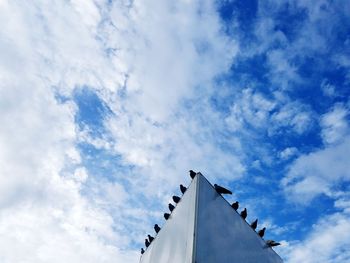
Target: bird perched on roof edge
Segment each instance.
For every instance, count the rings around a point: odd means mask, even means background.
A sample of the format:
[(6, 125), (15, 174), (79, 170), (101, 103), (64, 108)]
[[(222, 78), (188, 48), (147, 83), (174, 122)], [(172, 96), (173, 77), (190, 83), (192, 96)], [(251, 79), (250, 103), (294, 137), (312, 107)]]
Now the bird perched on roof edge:
[(145, 239), (145, 244), (146, 248), (150, 245), (150, 241), (149, 243), (148, 239)]
[(251, 228), (255, 230), (257, 227), (258, 219), (256, 219), (256, 220), (252, 222), (250, 226), (253, 227)]
[(172, 212), (175, 208), (175, 206), (170, 203), (168, 205), (170, 211)]
[(148, 234), (148, 238), (150, 243), (154, 240), (154, 236), (153, 238), (152, 236)]
[(181, 198), (177, 196), (174, 195), (172, 198), (175, 203), (178, 203), (179, 202)]
[(265, 227), (263, 228), (262, 229), (258, 231), (258, 235), (261, 237), (263, 237), (265, 233), (266, 228)]
[(231, 194), (233, 193), (229, 190), (223, 187), (216, 184), (214, 184), (214, 187), (216, 191), (220, 194)]
[(164, 217), (167, 221), (169, 219), (170, 215), (169, 213), (164, 213)]
[(155, 232), (158, 233), (161, 229), (158, 224), (155, 224), (154, 227)]
[(145, 251), (142, 247), (141, 250), (141, 254), (144, 254)]
[(242, 210), (240, 214), (243, 219), (246, 219), (247, 215), (247, 210), (245, 207), (243, 211)]
[(195, 177), (197, 173), (192, 170), (189, 170), (190, 175), (191, 179), (195, 179), (193, 178)]
[(187, 188), (181, 184), (180, 185), (180, 190), (183, 195), (186, 191), (187, 189)]
[(236, 210), (239, 208), (239, 202), (237, 201), (233, 203), (232, 202), (231, 207)]
[(267, 240), (266, 243), (269, 247), (272, 247), (282, 245), (278, 242), (273, 241), (275, 240)]

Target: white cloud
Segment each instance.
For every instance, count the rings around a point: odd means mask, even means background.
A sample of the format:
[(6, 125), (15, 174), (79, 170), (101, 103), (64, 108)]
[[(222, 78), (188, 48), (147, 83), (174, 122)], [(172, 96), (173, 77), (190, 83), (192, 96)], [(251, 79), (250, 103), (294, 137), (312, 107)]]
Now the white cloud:
[(243, 90), (239, 100), (232, 105), (231, 109), (231, 113), (225, 120), (228, 126), (231, 130), (236, 131), (240, 130), (246, 124), (251, 125), (256, 128), (265, 128), (269, 119), (271, 112), (276, 106), (274, 102), (264, 97), (261, 93), (255, 92), (252, 89), (248, 88)]
[(279, 109), (274, 113), (273, 113), (271, 118), (273, 125), (270, 125), (269, 132), (272, 136), (276, 132), (278, 132), (278, 129), (285, 127), (289, 127), (298, 134), (302, 134), (308, 131), (312, 127), (313, 123), (313, 115), (312, 111), (302, 104), (296, 101), (294, 102), (287, 102), (281, 105)]
[(329, 97), (333, 97), (337, 95), (336, 88), (334, 85), (330, 84), (327, 80), (323, 80), (321, 84), (321, 89), (324, 95)]
[(291, 87), (290, 81), (297, 82), (301, 80), (297, 72), (297, 68), (290, 60), (290, 54), (283, 49), (276, 49), (268, 52), (267, 54), (268, 58), (268, 62), (270, 66), (270, 79), (275, 83), (279, 85), (283, 90), (287, 89)]
[(338, 263), (347, 262), (350, 260), (350, 254), (348, 248), (350, 245), (350, 239), (348, 234), (350, 230), (350, 222), (348, 214), (341, 213), (337, 213), (332, 215), (323, 217), (321, 220), (314, 225), (312, 230), (306, 238), (302, 241), (295, 241), (290, 243), (286, 243), (284, 248), (280, 247), (281, 253), (285, 254), (287, 259), (286, 262), (290, 263), (299, 262), (311, 263), (326, 262)]
[(77, 169), (72, 177), (61, 176), (60, 172), (65, 168), (69, 168), (70, 164), (75, 164), (79, 158), (74, 152), (72, 161), (72, 151), (76, 137), (73, 117), (75, 112), (74, 105), (57, 103), (51, 90), (43, 85), (40, 81), (25, 78), (17, 82), (2, 82), (0, 105), (7, 105), (1, 108), (0, 149), (0, 191), (1, 195), (0, 202), (0, 256), (1, 262), (77, 262), (81, 260), (85, 262), (109, 262), (117, 260), (120, 262), (131, 261), (132, 253), (127, 256), (112, 244), (122, 238), (113, 231), (112, 227), (114, 222), (110, 215), (87, 201), (80, 193), (81, 184), (87, 179), (87, 173), (83, 167)]
[[(237, 137), (231, 138), (236, 151), (223, 150), (220, 132), (224, 125), (220, 116), (213, 112), (207, 99), (215, 88), (214, 78), (227, 70), (238, 51), (237, 44), (224, 35), (212, 1), (185, 1), (169, 2), (152, 0), (146, 3), (139, 1), (76, 1), (36, 1), (20, 3), (12, 1), (0, 1), (0, 21), (2, 25), (0, 38), (0, 149), (0, 262), (137, 262), (139, 254), (131, 245), (142, 239), (152, 219), (162, 217), (157, 210), (160, 203), (167, 204), (170, 194), (185, 176), (188, 169), (201, 170), (209, 179), (230, 180), (240, 178), (246, 172), (241, 160), (245, 157)], [(272, 136), (287, 129), (299, 134), (307, 132), (312, 125), (313, 115), (310, 109), (298, 102), (276, 96), (268, 97), (248, 87), (236, 98), (225, 124), (233, 131), (241, 131), (247, 124)], [(344, 140), (341, 144), (306, 156), (299, 157), (284, 181), (287, 192), (310, 200), (319, 193), (333, 194), (332, 185), (349, 179), (343, 153), (349, 145), (349, 140)], [(70, 101), (73, 89), (86, 86), (94, 90), (113, 113), (103, 120), (107, 132), (100, 138), (92, 138), (85, 129), (79, 130), (75, 122), (77, 107)], [(111, 155), (117, 155), (122, 164), (133, 167), (130, 171), (111, 172), (103, 180), (83, 166), (84, 152), (79, 154), (76, 143), (86, 143)], [(276, 83), (287, 86), (290, 79), (297, 80), (296, 69), (283, 49), (268, 52), (268, 60)], [(273, 33), (257, 52), (265, 52), (273, 42), (287, 47), (288, 41), (282, 32), (274, 32), (274, 22), (268, 19), (256, 29), (261, 38)], [(325, 141), (332, 143), (343, 134), (335, 115), (341, 115), (335, 110), (323, 116)], [(291, 146), (280, 153), (281, 158), (290, 158), (297, 151)], [(336, 205), (341, 208), (347, 205), (347, 199), (338, 199)], [(62, 96), (64, 103), (58, 103), (55, 96)], [(313, 32), (313, 41), (317, 42), (318, 35)], [(260, 162), (254, 162), (255, 168), (261, 168)], [(327, 169), (334, 166), (338, 169)]]
[[(213, 143), (216, 139), (203, 127), (194, 119), (189, 119), (185, 116), (174, 118), (164, 125), (158, 125), (150, 123), (142, 117), (136, 118), (135, 116), (130, 123), (128, 116), (122, 116), (109, 120), (108, 127), (115, 141), (114, 150), (122, 156), (125, 163), (135, 165), (138, 169), (138, 180), (144, 181), (142, 187), (148, 188), (152, 185), (159, 189), (169, 189), (176, 186), (179, 182), (179, 176), (184, 177), (186, 171), (190, 169), (205, 171), (206, 176), (226, 179), (232, 179), (241, 177), (245, 171), (245, 167), (241, 163), (240, 159), (233, 154), (226, 153), (215, 145)], [(157, 192), (149, 192), (150, 196)], [(211, 160), (209, 163), (203, 160)], [(215, 118), (212, 123), (216, 122)]]
[[(164, 121), (168, 116), (172, 114), (183, 97), (194, 96), (198, 86), (203, 91), (210, 87), (210, 83), (215, 75), (228, 69), (232, 58), (237, 51), (236, 44), (220, 33), (220, 24), (213, 5), (210, 1), (201, 2), (200, 7), (201, 14), (197, 14), (199, 2), (178, 1), (175, 5), (160, 1), (152, 1), (155, 3), (142, 4), (135, 1), (133, 8), (129, 8), (130, 17), (123, 15), (123, 25), (126, 24), (128, 29), (122, 34), (118, 32), (107, 32), (106, 37), (113, 39), (110, 43), (118, 50), (114, 59), (117, 67), (121, 64), (124, 72), (127, 76), (126, 86), (128, 97), (126, 104), (129, 113), (141, 113), (158, 122)], [(121, 3), (115, 3), (112, 9), (111, 20), (118, 28), (118, 21), (120, 14)]]
[(298, 154), (298, 151), (296, 147), (288, 147), (286, 148), (282, 151), (279, 153), (279, 157), (284, 160), (290, 159), (292, 157)]
[(331, 144), (340, 142), (349, 131), (349, 127), (347, 119), (349, 112), (347, 108), (340, 104), (336, 104), (332, 110), (321, 116), (322, 137), (325, 144)]
[[(0, 104), (0, 165), (0, 262), (137, 262), (139, 253), (129, 246), (145, 232), (149, 218), (160, 216), (150, 209), (143, 209), (143, 203), (137, 203), (137, 194), (143, 193), (146, 199), (155, 194), (162, 198), (178, 184), (180, 175), (190, 168), (206, 171), (209, 176), (228, 180), (242, 176), (245, 170), (239, 158), (233, 153), (226, 153), (217, 144), (220, 140), (210, 128), (201, 126), (204, 121), (194, 121), (203, 114), (203, 109), (193, 109), (194, 116), (183, 112), (181, 106), (185, 97), (194, 101), (209, 93), (215, 76), (227, 70), (237, 50), (236, 44), (222, 34), (219, 20), (211, 1), (167, 3), (163, 1), (143, 2), (118, 1), (108, 4), (98, 1), (37, 1), (20, 4), (12, 1), (0, 1), (0, 21), (3, 25), (0, 34)], [(77, 106), (70, 101), (73, 89), (86, 85), (95, 90), (115, 114), (104, 122), (109, 130), (112, 142), (106, 142), (106, 138), (90, 138), (85, 131), (79, 131), (75, 121)], [(120, 154), (126, 165), (134, 165), (134, 173), (125, 174), (123, 178), (129, 185), (127, 191), (121, 183), (101, 180), (83, 166), (84, 153), (79, 154), (75, 143), (89, 143), (112, 154)], [(208, 107), (205, 121), (220, 122)], [(62, 97), (63, 104), (56, 101), (57, 96)]]
[(291, 166), (286, 176), (282, 181), (282, 185), (286, 193), (287, 198), (300, 203), (307, 204), (315, 197), (321, 194), (325, 194), (331, 197), (337, 188), (338, 184), (350, 181), (350, 163), (348, 159), (347, 153), (350, 146), (350, 138), (348, 135), (340, 144), (333, 146), (304, 155), (302, 155), (296, 159)]
[(243, 90), (241, 94), (235, 99), (235, 101), (231, 107), (230, 115), (225, 120), (225, 121), (229, 129), (233, 131), (240, 131), (247, 125), (259, 130), (261, 129), (266, 131), (271, 136), (282, 131), (286, 128), (291, 128), (295, 133), (300, 134), (307, 132), (313, 126), (313, 115), (312, 111), (302, 104), (296, 101), (291, 101), (287, 98), (278, 94), (274, 97), (270, 99), (265, 96), (261, 93), (257, 91), (253, 91), (250, 87)]
[[(310, 84), (304, 81), (303, 77), (299, 72), (300, 61), (306, 58), (315, 56), (315, 53), (324, 55), (330, 55), (330, 58), (336, 65), (347, 68), (349, 64), (348, 55), (343, 53), (346, 48), (341, 48), (333, 51), (331, 56), (328, 48), (334, 40), (338, 25), (343, 24), (342, 19), (348, 17), (350, 13), (350, 9), (346, 3), (342, 1), (336, 1), (330, 2), (326, 0), (291, 0), (282, 2), (274, 0), (259, 2), (256, 19), (254, 19), (254, 37), (248, 47), (240, 53), (242, 56), (252, 57), (256, 55), (266, 54), (267, 62), (269, 69), (268, 78), (272, 85), (273, 90), (291, 90), (295, 88)], [(280, 27), (281, 23), (280, 12), (285, 12), (287, 8), (289, 14), (293, 16), (301, 16), (295, 20), (293, 24), (287, 26), (287, 32)], [(317, 60), (320, 68), (327, 67), (321, 60)], [(324, 92), (332, 92), (331, 88), (329, 90)]]
[(83, 182), (83, 183), (87, 181), (88, 175), (87, 171), (84, 167), (81, 167), (77, 168), (74, 172), (74, 176), (73, 178), (79, 182)]
[[(192, 2), (182, 1), (172, 4), (156, 1), (152, 4), (134, 3), (133, 7), (127, 10), (129, 15), (119, 13), (123, 3), (114, 3), (111, 14), (111, 22), (120, 29), (112, 35), (108, 31), (105, 36), (118, 51), (113, 59), (116, 65), (121, 65), (126, 76), (125, 85), (125, 97), (120, 98), (107, 93), (102, 96), (115, 114), (106, 121), (106, 126), (111, 135), (114, 153), (121, 155), (124, 163), (133, 165), (139, 176), (136, 180), (147, 181), (142, 187), (169, 186), (174, 187), (179, 175), (191, 168), (206, 171), (209, 176), (215, 176), (227, 179), (241, 177), (245, 170), (239, 158), (233, 153), (227, 153), (218, 146), (219, 141), (211, 127), (219, 126), (221, 120), (211, 112), (206, 96), (210, 93), (214, 85), (213, 79), (218, 74), (226, 72), (237, 51), (237, 45), (222, 33), (220, 22), (217, 16), (214, 5), (211, 1)], [(192, 105), (184, 106), (184, 100), (191, 99)], [(118, 20), (122, 16), (122, 24), (118, 24)], [(215, 166), (206, 161), (211, 159)], [(202, 116), (206, 116), (207, 120), (201, 120)], [(125, 24), (128, 29), (121, 30)]]

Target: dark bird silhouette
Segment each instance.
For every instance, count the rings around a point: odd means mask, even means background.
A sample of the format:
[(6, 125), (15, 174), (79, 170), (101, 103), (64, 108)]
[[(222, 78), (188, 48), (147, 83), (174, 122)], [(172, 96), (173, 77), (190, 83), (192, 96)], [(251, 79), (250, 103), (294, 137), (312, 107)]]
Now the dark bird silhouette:
[(278, 242), (276, 242), (272, 240), (267, 240), (266, 243), (269, 247), (272, 247), (282, 245)]
[(178, 203), (179, 202), (181, 198), (177, 196), (174, 195), (172, 198), (175, 203)]
[(193, 180), (194, 178), (195, 177), (197, 173), (192, 170), (189, 170), (190, 176)]
[(155, 238), (150, 235), (148, 235), (149, 242), (151, 243), (154, 239)]
[(231, 194), (233, 193), (229, 190), (216, 184), (214, 184), (214, 187), (216, 191), (220, 194)]
[(240, 214), (243, 219), (246, 219), (247, 215), (247, 210), (245, 207), (243, 211), (242, 210)]
[(183, 195), (187, 189), (186, 187), (181, 184), (180, 185), (180, 190)]
[(145, 251), (142, 247), (141, 250), (141, 254), (144, 254)]
[(257, 227), (258, 219), (256, 219), (256, 220), (252, 222), (250, 226), (253, 227), (251, 228), (255, 230)]
[(233, 203), (232, 202), (231, 207), (236, 210), (239, 208), (239, 202), (237, 201)]
[(155, 224), (154, 227), (155, 232), (157, 233), (162, 229), (157, 225), (159, 224)]
[(169, 202), (168, 206), (171, 213), (175, 208), (175, 206), (170, 203)]
[(264, 228), (258, 231), (258, 235), (261, 237), (263, 237), (265, 233), (266, 228), (264, 226)]
[(164, 213), (164, 217), (167, 221), (169, 219), (170, 215), (169, 213)]
[(145, 239), (145, 244), (146, 248), (150, 245), (150, 241), (149, 243), (148, 239)]

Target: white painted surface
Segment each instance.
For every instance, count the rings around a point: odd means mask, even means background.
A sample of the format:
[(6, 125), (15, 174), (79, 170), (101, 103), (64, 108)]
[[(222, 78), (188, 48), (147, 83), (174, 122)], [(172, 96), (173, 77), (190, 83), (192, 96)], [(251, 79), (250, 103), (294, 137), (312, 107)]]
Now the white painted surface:
[[(181, 200), (152, 243), (141, 258), (141, 263), (283, 263), (282, 259), (270, 248), (266, 246), (264, 240), (260, 238), (230, 205), (220, 196), (206, 179), (201, 175), (197, 175), (189, 187)], [(198, 201), (196, 210), (196, 197)]]
[(256, 233), (224, 199), (214, 189), (204, 177), (200, 175), (199, 180), (198, 205), (196, 241), (196, 263), (258, 263), (279, 263), (284, 262), (271, 248), (267, 247), (265, 243)]
[(170, 217), (162, 227), (160, 223), (159, 225), (163, 228), (161, 230), (141, 258), (141, 263), (191, 263), (193, 254), (192, 252), (193, 248), (194, 223), (195, 217), (195, 206), (197, 177), (194, 179), (172, 213)]

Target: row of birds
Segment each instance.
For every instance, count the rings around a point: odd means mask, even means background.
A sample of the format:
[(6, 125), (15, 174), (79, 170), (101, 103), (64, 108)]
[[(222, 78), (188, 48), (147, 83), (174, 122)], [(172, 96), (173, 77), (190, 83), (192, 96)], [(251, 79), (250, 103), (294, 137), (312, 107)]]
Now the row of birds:
[[(223, 187), (216, 184), (214, 184), (215, 191), (219, 194), (231, 194), (233, 193), (229, 190)], [(154, 239), (154, 237), (148, 234), (148, 236), (145, 240), (145, 246), (147, 249)], [(272, 240), (266, 240), (266, 242), (267, 246), (272, 247), (280, 245), (280, 243)], [(240, 216), (245, 220), (246, 219), (248, 214), (246, 208), (240, 212)], [(251, 228), (255, 231), (257, 227), (258, 223), (258, 219), (255, 219), (250, 225)], [(256, 233), (262, 238), (264, 236), (266, 228), (265, 227), (261, 229)], [(232, 202), (231, 206), (233, 209), (237, 211), (239, 207), (239, 202), (237, 201), (233, 203)], [(179, 203), (181, 199), (179, 196), (174, 195), (172, 198), (175, 204)], [(157, 235), (161, 229), (158, 224), (154, 224), (154, 229)], [(194, 179), (197, 174), (197, 173), (192, 170), (189, 171), (191, 179)], [(180, 185), (180, 190), (183, 195), (186, 192), (187, 188), (181, 184)], [(168, 207), (171, 213), (175, 208), (175, 206), (169, 202)], [(170, 217), (170, 213), (164, 213), (164, 217), (167, 221)], [(144, 248), (141, 248), (141, 255), (145, 252)]]

